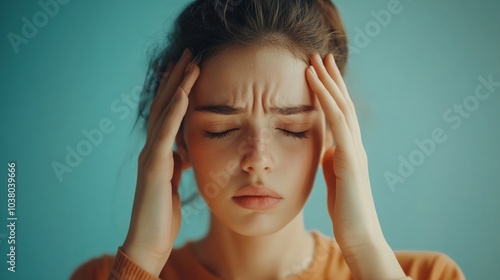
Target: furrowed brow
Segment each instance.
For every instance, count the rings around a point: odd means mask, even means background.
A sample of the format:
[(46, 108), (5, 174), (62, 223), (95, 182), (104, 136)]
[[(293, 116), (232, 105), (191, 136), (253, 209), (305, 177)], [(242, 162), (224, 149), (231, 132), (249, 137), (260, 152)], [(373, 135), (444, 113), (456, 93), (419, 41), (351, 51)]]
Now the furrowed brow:
[(310, 105), (295, 105), (297, 106), (277, 107), (273, 107), (269, 110), (273, 113), (283, 115), (292, 115), (304, 113), (310, 113), (317, 110), (316, 106)]
[(198, 106), (194, 108), (195, 111), (213, 113), (223, 115), (231, 115), (240, 114), (244, 112), (243, 108), (227, 106), (228, 105), (210, 105), (206, 106)]

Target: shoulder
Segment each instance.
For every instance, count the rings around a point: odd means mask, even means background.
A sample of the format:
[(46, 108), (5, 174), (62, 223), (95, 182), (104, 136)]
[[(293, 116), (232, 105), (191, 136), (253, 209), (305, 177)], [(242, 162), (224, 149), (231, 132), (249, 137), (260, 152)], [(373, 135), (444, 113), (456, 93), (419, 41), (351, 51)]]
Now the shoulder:
[[(394, 251), (396, 257), (406, 275), (411, 277), (414, 280), (464, 280), (465, 277), (459, 266), (454, 261), (454, 260), (444, 253), (431, 251)], [(327, 236), (317, 231), (313, 231), (313, 235), (315, 236), (316, 244), (314, 257), (309, 269), (298, 275), (295, 279), (352, 279), (352, 275), (339, 246), (334, 237)]]
[(70, 277), (70, 280), (84, 280), (89, 279), (102, 280), (106, 280), (113, 265), (114, 260), (115, 256), (108, 254), (103, 254), (103, 255), (92, 258), (84, 262), (77, 267)]
[(461, 280), (465, 279), (464, 275), (460, 268), (454, 260), (446, 254), (441, 252), (427, 251), (395, 251), (395, 254), (405, 273), (415, 279), (437, 280), (440, 279)]

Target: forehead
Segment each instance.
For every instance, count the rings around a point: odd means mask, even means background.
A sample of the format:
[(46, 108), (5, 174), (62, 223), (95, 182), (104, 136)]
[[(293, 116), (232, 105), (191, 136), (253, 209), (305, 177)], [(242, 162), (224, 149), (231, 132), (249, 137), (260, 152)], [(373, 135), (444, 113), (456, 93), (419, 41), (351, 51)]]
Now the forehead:
[(305, 72), (307, 65), (285, 49), (281, 48), (262, 47), (258, 48), (254, 47), (234, 47), (226, 50), (204, 62), (201, 68), (200, 74), (192, 90), (191, 98), (194, 103), (223, 103), (242, 106), (258, 98), (271, 105), (284, 105), (292, 103), (312, 104), (312, 96), (306, 80)]

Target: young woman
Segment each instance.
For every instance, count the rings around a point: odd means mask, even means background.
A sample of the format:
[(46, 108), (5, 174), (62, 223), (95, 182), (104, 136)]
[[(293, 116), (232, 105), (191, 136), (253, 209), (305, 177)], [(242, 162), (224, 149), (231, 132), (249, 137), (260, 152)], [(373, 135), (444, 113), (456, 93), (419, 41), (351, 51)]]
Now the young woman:
[[(115, 256), (104, 256), (88, 261), (74, 272), (72, 279), (249, 279), (465, 279), (459, 267), (446, 255), (434, 252), (393, 252), (383, 236), (374, 205), (369, 178), (367, 157), (364, 149), (354, 106), (342, 77), (347, 63), (347, 39), (341, 19), (333, 3), (327, 0), (272, 0), (221, 1), (199, 0), (188, 5), (178, 18), (169, 43), (152, 62), (147, 80), (139, 115), (147, 120), (147, 139), (139, 158), (139, 170), (130, 226), (126, 239)], [(205, 238), (189, 242), (180, 248), (172, 248), (181, 224), (181, 201), (177, 190), (182, 169), (193, 168), (199, 193), (210, 209), (210, 227)], [(302, 210), (310, 193), (318, 166), (322, 168), (328, 189), (326, 202), (334, 231), (335, 239), (305, 229)]]

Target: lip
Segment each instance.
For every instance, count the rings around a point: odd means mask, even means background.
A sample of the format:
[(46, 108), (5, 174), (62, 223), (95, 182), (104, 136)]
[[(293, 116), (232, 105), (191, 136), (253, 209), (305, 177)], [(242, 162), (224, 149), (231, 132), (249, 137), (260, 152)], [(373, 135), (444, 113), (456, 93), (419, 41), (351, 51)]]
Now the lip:
[(282, 198), (278, 193), (267, 187), (263, 185), (247, 185), (237, 190), (237, 191), (233, 197), (251, 196), (264, 197), (270, 197), (279, 199), (283, 199)]
[(243, 208), (255, 210), (265, 210), (273, 208), (277, 204), (282, 200), (282, 197), (276, 192), (271, 189), (266, 187), (262, 185), (247, 185), (237, 191), (233, 197), (233, 201)]

